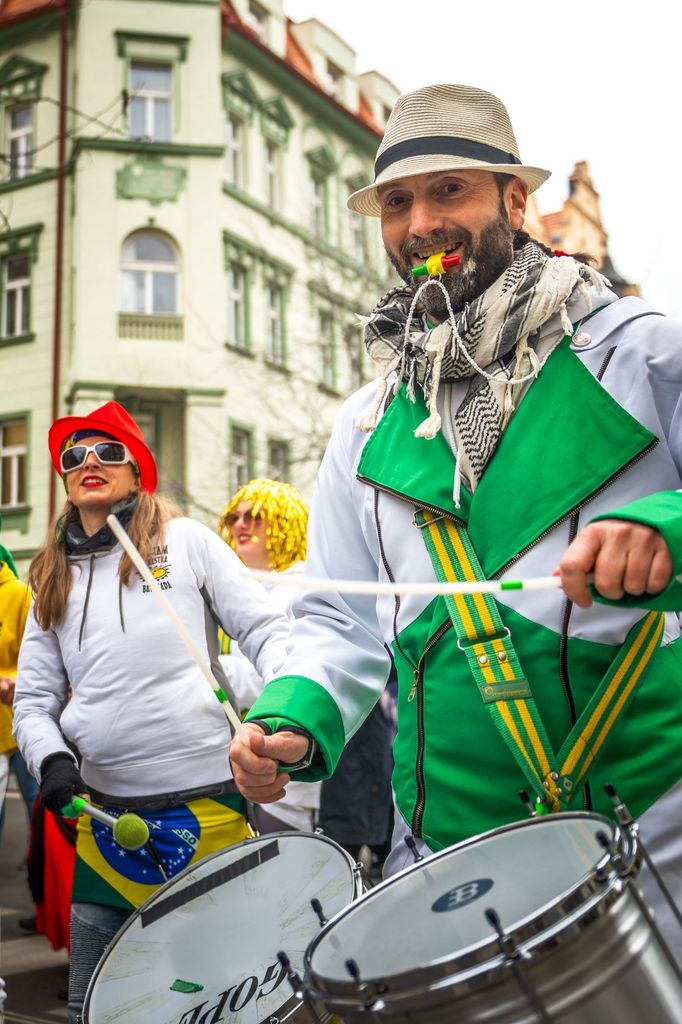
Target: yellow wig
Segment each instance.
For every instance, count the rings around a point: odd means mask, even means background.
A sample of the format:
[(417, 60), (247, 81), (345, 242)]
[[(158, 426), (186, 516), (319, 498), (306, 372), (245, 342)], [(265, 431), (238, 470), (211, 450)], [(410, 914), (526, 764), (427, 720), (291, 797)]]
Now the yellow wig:
[(248, 482), (236, 492), (223, 511), (218, 524), (218, 531), (227, 544), (234, 549), (234, 539), (226, 521), (231, 514), (235, 513), (240, 503), (249, 502), (253, 517), (262, 514), (266, 517), (266, 545), (271, 569), (275, 571), (285, 571), (293, 562), (305, 559), (308, 515), (308, 509), (297, 490), (288, 483), (267, 479), (257, 479)]

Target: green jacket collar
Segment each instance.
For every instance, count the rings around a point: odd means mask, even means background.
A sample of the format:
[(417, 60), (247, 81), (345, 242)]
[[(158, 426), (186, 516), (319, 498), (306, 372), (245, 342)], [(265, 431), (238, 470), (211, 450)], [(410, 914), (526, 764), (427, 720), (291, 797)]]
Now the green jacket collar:
[(568, 338), (550, 356), (537, 381), (532, 384), (508, 426), (473, 497), (463, 487), (460, 510), (455, 509), (453, 499), (454, 457), (441, 432), (432, 440), (414, 437), (414, 429), (429, 414), (420, 394), (412, 404), (403, 386), (394, 398), (364, 448), (358, 468), (359, 478), (410, 502), (446, 512), (468, 523), (469, 534), (487, 575), (494, 575), (528, 546), (607, 485), (610, 480), (655, 444), (657, 438), (616, 402), (570, 349)]

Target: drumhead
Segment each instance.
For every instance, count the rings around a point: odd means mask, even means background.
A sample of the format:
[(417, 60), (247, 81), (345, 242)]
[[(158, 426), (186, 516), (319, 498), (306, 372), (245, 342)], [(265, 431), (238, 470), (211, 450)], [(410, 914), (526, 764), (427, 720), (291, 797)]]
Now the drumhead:
[(324, 989), (326, 981), (349, 983), (347, 959), (356, 960), (361, 980), (384, 979), (441, 961), (454, 959), (497, 938), (484, 913), (494, 907), (506, 931), (513, 931), (567, 897), (593, 875), (597, 864), (607, 859), (596, 834), (603, 831), (612, 841), (615, 827), (606, 817), (578, 812), (533, 819), (487, 833), (431, 856), (377, 886), (341, 914), (314, 939), (306, 955), (306, 973)]
[(195, 1024), (212, 1021), (258, 1022), (269, 1019), (293, 994), (276, 955), (284, 949), (295, 969), (301, 973), (305, 948), (321, 928), (310, 901), (317, 897), (327, 918), (338, 912), (360, 893), (353, 859), (330, 839), (316, 834), (293, 832), (270, 834), (235, 845), (197, 862), (166, 883), (130, 918), (116, 936), (91, 981), (84, 1007), (85, 1024)]

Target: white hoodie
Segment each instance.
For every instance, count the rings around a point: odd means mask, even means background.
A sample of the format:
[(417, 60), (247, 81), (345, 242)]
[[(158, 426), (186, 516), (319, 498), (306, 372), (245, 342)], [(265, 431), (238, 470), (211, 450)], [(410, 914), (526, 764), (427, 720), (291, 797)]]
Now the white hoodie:
[[(117, 572), (123, 548), (117, 544), (112, 550), (72, 559), (73, 582), (63, 621), (45, 632), (30, 611), (20, 655), (14, 709), (14, 733), (31, 771), (38, 779), (40, 764), (50, 754), (68, 750), (65, 738), (75, 744), (82, 756), (81, 775), (89, 786), (111, 796), (123, 797), (172, 792), (209, 785), (231, 778), (228, 751), (231, 733), (223, 710), (158, 600), (136, 572), (122, 589)], [(151, 563), (152, 572), (208, 663), (218, 674), (217, 623), (232, 635), (266, 681), (276, 674), (284, 659), (289, 622), (225, 543), (207, 527), (185, 517), (168, 522), (164, 544)]]

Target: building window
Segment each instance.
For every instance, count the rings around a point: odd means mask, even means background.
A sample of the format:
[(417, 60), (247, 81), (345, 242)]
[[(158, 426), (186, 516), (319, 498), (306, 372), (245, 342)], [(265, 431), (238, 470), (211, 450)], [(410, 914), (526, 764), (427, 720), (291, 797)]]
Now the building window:
[(243, 182), (244, 150), (244, 126), (242, 121), (231, 113), (226, 119), (226, 138), (225, 171), (226, 179), (228, 183), (238, 188), (242, 188)]
[(21, 179), (31, 173), (33, 162), (33, 104), (25, 103), (10, 108), (7, 112), (7, 153), (6, 158), (9, 180)]
[(123, 244), (121, 265), (122, 277), (122, 312), (149, 315), (179, 315), (179, 267), (177, 253), (168, 240), (153, 232), (138, 232)]
[(30, 293), (30, 257), (27, 253), (9, 257), (4, 261), (2, 305), (3, 309), (2, 326), (2, 334), (4, 338), (18, 337), (29, 333)]
[(25, 418), (8, 421), (0, 422), (0, 507), (7, 508), (26, 505), (26, 474), (27, 426)]
[(355, 211), (349, 211), (349, 223), (350, 251), (353, 258), (358, 264), (364, 264), (366, 257), (366, 233), (364, 220), (363, 216)]
[(228, 342), (238, 348), (243, 349), (248, 349), (247, 314), (247, 277), (245, 269), (237, 263), (231, 263), (228, 268)]
[(326, 179), (313, 174), (311, 178), (311, 229), (316, 239), (322, 240), (326, 237), (327, 203), (327, 184)]
[(342, 70), (329, 59), (326, 63), (325, 73), (323, 77), (323, 86), (325, 90), (329, 95), (338, 100), (340, 97), (342, 83), (344, 75)]
[(128, 110), (130, 133), (131, 139), (144, 139), (156, 142), (167, 142), (171, 140), (172, 68), (167, 65), (134, 62), (130, 64), (129, 86), (129, 105)]
[(364, 355), (365, 349), (363, 332), (353, 325), (348, 327), (345, 333), (345, 340), (349, 356), (350, 372), (350, 382), (353, 390), (360, 388), (364, 382)]
[(265, 143), (264, 170), (265, 174), (265, 186), (267, 202), (271, 209), (278, 210), (280, 203), (280, 146), (275, 142), (266, 138)]
[(269, 479), (284, 481), (288, 481), (290, 458), (290, 449), (288, 441), (270, 439), (268, 442), (268, 470), (267, 475)]
[(336, 384), (336, 360), (333, 317), (329, 312), (321, 312), (318, 317), (319, 339), (321, 360), (320, 365), (320, 383), (326, 388), (334, 391)]
[(248, 26), (258, 37), (263, 43), (267, 43), (268, 12), (258, 3), (253, 0), (248, 5), (245, 21)]
[(248, 482), (252, 475), (253, 449), (252, 431), (244, 428), (233, 426), (231, 430), (231, 493), (233, 493)]
[(285, 363), (284, 328), (284, 289), (275, 282), (269, 282), (266, 288), (267, 303), (266, 310), (267, 326), (266, 324), (267, 360), (282, 367)]

